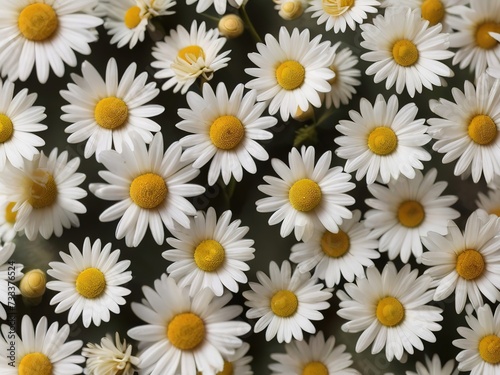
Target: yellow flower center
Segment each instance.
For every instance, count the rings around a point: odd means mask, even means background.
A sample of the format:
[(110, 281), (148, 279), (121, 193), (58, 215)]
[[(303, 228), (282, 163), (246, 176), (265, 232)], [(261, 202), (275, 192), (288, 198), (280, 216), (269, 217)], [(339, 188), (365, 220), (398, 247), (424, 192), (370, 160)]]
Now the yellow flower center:
[(398, 144), (398, 140), (396, 134), (390, 127), (380, 126), (373, 129), (370, 133), (368, 137), (368, 146), (370, 150), (374, 153), (378, 155), (384, 156), (392, 153), (396, 149)]
[(56, 200), (58, 195), (58, 191), (57, 186), (53, 177), (49, 172), (39, 169), (34, 172), (33, 178), (34, 179), (30, 181), (31, 185), (30, 193), (30, 197), (28, 201), (32, 207), (36, 209), (41, 209), (53, 205)]
[(338, 79), (338, 73), (335, 65), (331, 65), (329, 68), (335, 73), (334, 77), (329, 80), (328, 81), (329, 84), (333, 86), (334, 85), (335, 85)]
[(500, 23), (492, 22), (484, 22), (477, 27), (475, 37), (476, 43), (480, 48), (487, 49), (491, 49), (497, 46), (499, 42), (495, 39), (489, 34), (491, 32), (500, 33)]
[(191, 64), (193, 60), (194, 61), (197, 61), (200, 57), (204, 59), (205, 59), (205, 55), (204, 51), (200, 46), (196, 45), (191, 45), (186, 47), (185, 47), (178, 51), (178, 57)]
[(396, 326), (403, 320), (405, 315), (405, 311), (403, 306), (399, 300), (393, 297), (385, 297), (380, 300), (377, 305), (376, 312), (376, 316), (380, 323), (385, 326), (390, 327)]
[(457, 256), (456, 265), (456, 270), (459, 275), (463, 278), (467, 280), (473, 280), (481, 276), (485, 268), (485, 264), (483, 256), (477, 250), (471, 249), (466, 249)]
[(271, 299), (271, 309), (274, 314), (280, 317), (288, 317), (293, 315), (297, 311), (298, 305), (298, 300), (295, 294), (288, 290), (281, 290), (276, 292)]
[(422, 18), (429, 21), (430, 26), (436, 25), (437, 23), (441, 22), (444, 17), (445, 13), (445, 8), (443, 4), (440, 0), (426, 0), (422, 3), (421, 8)]
[(308, 363), (304, 366), (304, 367), (301, 375), (328, 375), (329, 373), (328, 368), (321, 362), (317, 361), (313, 361)]
[(321, 189), (317, 183), (309, 179), (305, 178), (297, 181), (293, 184), (289, 191), (289, 200), (293, 208), (299, 211), (304, 212), (308, 212), (316, 208), (320, 203), (322, 198), (322, 194)]
[(322, 5), (324, 12), (334, 17), (337, 17), (341, 15), (351, 8), (354, 4), (356, 0), (322, 0)]
[(49, 5), (44, 3), (35, 3), (27, 6), (20, 13), (18, 20), (18, 26), (21, 33), (26, 39), (33, 41), (43, 41), (50, 38), (58, 28), (59, 23), (57, 15), (53, 8)]
[(337, 233), (332, 233), (326, 230), (321, 239), (321, 247), (323, 252), (327, 255), (331, 257), (336, 258), (342, 257), (346, 253), (347, 253), (350, 247), (350, 239), (347, 233), (341, 230)]
[(396, 63), (404, 67), (410, 66), (416, 63), (419, 57), (419, 52), (415, 44), (409, 40), (403, 39), (397, 41), (393, 46), (392, 51), (393, 57)]
[(92, 267), (81, 271), (77, 277), (76, 282), (76, 289), (79, 294), (86, 298), (91, 299), (99, 297), (104, 291), (106, 287), (106, 282), (104, 274), (97, 268)]
[(230, 115), (224, 115), (215, 119), (210, 127), (209, 132), (210, 139), (217, 148), (224, 150), (231, 150), (238, 146), (245, 135), (245, 129), (242, 123), (237, 117)]
[(94, 116), (96, 121), (98, 125), (106, 129), (114, 130), (120, 127), (125, 124), (128, 118), (128, 107), (126, 103), (122, 100), (118, 98), (114, 97), (107, 97), (100, 100), (96, 105), (94, 111)]
[(305, 69), (299, 62), (292, 60), (287, 60), (279, 65), (276, 70), (275, 74), (279, 85), (286, 90), (293, 90), (301, 86), (305, 79)]
[(53, 366), (51, 362), (47, 356), (42, 353), (38, 352), (34, 352), (26, 355), (22, 358), (19, 364), (18, 373), (20, 375), (52, 375)]
[(181, 350), (192, 350), (202, 343), (205, 337), (205, 325), (202, 319), (194, 313), (189, 312), (175, 315), (173, 319), (168, 323), (167, 330), (167, 336), (172, 345)]
[(479, 353), (481, 357), (485, 362), (496, 365), (496, 364), (500, 363), (500, 337), (493, 335), (487, 335), (480, 340), (479, 345)]
[(468, 127), (468, 134), (471, 139), (476, 143), (482, 145), (488, 145), (496, 139), (498, 131), (495, 122), (489, 116), (485, 115), (476, 115), (471, 121)]
[(491, 214), (498, 216), (500, 216), (500, 207), (496, 207), (498, 208), (491, 209), (488, 213)]
[(5, 213), (5, 221), (11, 224), (15, 224), (17, 215), (17, 211), (12, 211), (13, 207), (15, 206), (15, 202), (11, 202), (6, 206)]
[(0, 143), (3, 143), (7, 141), (12, 137), (14, 130), (13, 124), (10, 118), (4, 114), (0, 114)]
[(153, 173), (145, 173), (135, 178), (131, 183), (129, 193), (133, 202), (140, 207), (146, 209), (151, 209), (155, 208), (164, 202), (168, 193), (167, 185), (162, 177)]
[(404, 226), (410, 228), (418, 227), (421, 224), (425, 217), (425, 211), (422, 205), (417, 201), (412, 200), (408, 200), (401, 203), (397, 211), (397, 217), (400, 223)]
[(138, 26), (141, 21), (140, 13), (141, 9), (137, 6), (131, 6), (126, 12), (124, 18), (124, 22), (127, 28), (132, 29)]
[(224, 263), (225, 257), (225, 251), (220, 243), (214, 240), (209, 239), (201, 242), (196, 248), (194, 252), (194, 259), (197, 266), (202, 270), (206, 272), (213, 272), (217, 270)]

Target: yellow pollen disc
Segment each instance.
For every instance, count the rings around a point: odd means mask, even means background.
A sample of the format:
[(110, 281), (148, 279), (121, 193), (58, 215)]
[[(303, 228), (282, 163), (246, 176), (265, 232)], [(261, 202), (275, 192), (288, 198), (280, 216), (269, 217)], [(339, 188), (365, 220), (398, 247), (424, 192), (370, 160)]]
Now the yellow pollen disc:
[(392, 327), (397, 325), (404, 319), (405, 313), (404, 308), (400, 301), (393, 297), (385, 297), (378, 302), (376, 310), (376, 316), (380, 323), (385, 326)]
[(488, 145), (496, 139), (498, 131), (495, 122), (489, 116), (485, 115), (476, 115), (471, 121), (468, 127), (468, 134), (471, 139), (476, 143), (482, 145)]
[(401, 203), (397, 211), (397, 217), (400, 224), (406, 227), (411, 228), (417, 227), (421, 224), (425, 217), (425, 212), (423, 206), (417, 201), (412, 200), (408, 200)]
[(305, 365), (302, 371), (302, 375), (328, 375), (329, 373), (328, 368), (321, 362), (316, 361), (312, 361)]
[(337, 17), (343, 14), (353, 6), (355, 2), (355, 0), (322, 0), (322, 2), (323, 10), (328, 14), (334, 17)]
[(479, 345), (479, 353), (481, 357), (485, 362), (496, 365), (496, 364), (500, 363), (500, 338), (495, 335), (487, 335), (480, 340)]
[(280, 64), (277, 68), (275, 74), (279, 85), (286, 90), (293, 90), (301, 86), (305, 79), (305, 68), (298, 62), (293, 60), (289, 60)]
[(495, 215), (500, 217), (500, 207), (498, 207), (493, 209), (492, 209), (487, 213)]
[(128, 107), (126, 103), (122, 100), (118, 98), (114, 97), (107, 97), (100, 100), (96, 105), (94, 111), (94, 116), (96, 121), (98, 125), (106, 129), (114, 130), (120, 127), (125, 124), (128, 119)]
[(475, 39), (476, 39), (476, 43), (480, 48), (487, 49), (491, 49), (497, 46), (499, 42), (490, 35), (489, 32), (500, 33), (500, 23), (492, 22), (485, 22), (478, 26), (476, 30)]
[(232, 363), (227, 361), (224, 361), (224, 365), (223, 370), (216, 373), (216, 375), (233, 375), (234, 372)]
[(205, 325), (202, 319), (194, 313), (189, 312), (178, 314), (168, 323), (167, 330), (167, 336), (172, 345), (181, 350), (192, 350), (202, 343), (205, 337)]
[(378, 155), (384, 156), (392, 153), (397, 148), (398, 142), (397, 137), (395, 133), (390, 127), (380, 126), (371, 131), (368, 137), (368, 146), (370, 150), (374, 153)]
[(97, 268), (92, 267), (86, 269), (79, 273), (76, 280), (76, 289), (79, 294), (86, 298), (91, 299), (99, 297), (104, 291), (106, 287), (106, 282), (104, 274)]
[(50, 5), (43, 3), (36, 3), (26, 6), (20, 13), (18, 20), (18, 26), (21, 33), (26, 39), (33, 41), (42, 41), (51, 37), (58, 28), (58, 18), (56, 13)]
[(289, 191), (289, 200), (293, 208), (299, 211), (304, 212), (308, 212), (316, 208), (320, 203), (322, 198), (322, 194), (321, 189), (316, 182), (306, 178), (296, 181), (292, 186)]
[(193, 60), (194, 61), (197, 61), (200, 57), (204, 59), (205, 59), (205, 55), (204, 51), (200, 46), (196, 45), (191, 45), (181, 49), (178, 53), (178, 57), (191, 64)]
[(6, 206), (5, 213), (5, 221), (11, 224), (15, 224), (17, 215), (17, 211), (12, 211), (13, 207), (15, 206), (15, 202), (11, 202)]
[(10, 118), (4, 114), (0, 114), (0, 143), (3, 143), (7, 141), (12, 137), (14, 130), (13, 124)]
[(298, 307), (298, 300), (295, 294), (288, 290), (280, 290), (273, 295), (270, 305), (272, 312), (276, 315), (280, 317), (288, 317), (294, 315)]
[(201, 242), (196, 248), (194, 252), (194, 259), (197, 266), (202, 270), (206, 272), (213, 272), (217, 270), (224, 263), (225, 257), (225, 251), (220, 243), (214, 240), (209, 239)]
[(429, 21), (430, 26), (436, 25), (437, 23), (441, 22), (444, 17), (445, 13), (445, 8), (443, 4), (440, 0), (426, 0), (422, 3), (421, 8), (422, 18)]
[(57, 198), (58, 194), (57, 186), (54, 179), (52, 175), (46, 171), (40, 169), (34, 172), (34, 178), (31, 182), (31, 186), (30, 197), (28, 201), (34, 209), (41, 209), (53, 205)]
[(242, 123), (237, 117), (230, 115), (223, 115), (214, 120), (209, 130), (209, 137), (213, 144), (218, 148), (224, 150), (231, 150), (238, 146), (245, 135), (245, 129)]
[(350, 247), (350, 239), (347, 233), (341, 230), (337, 233), (332, 233), (326, 230), (321, 239), (321, 247), (323, 252), (327, 255), (331, 257), (336, 258), (342, 257), (346, 253), (347, 253)]
[(406, 39), (402, 39), (397, 41), (393, 46), (392, 52), (395, 62), (403, 67), (407, 67), (412, 65), (416, 63), (419, 57), (419, 52), (417, 48), (414, 43)]
[(463, 278), (467, 280), (473, 280), (481, 276), (485, 268), (485, 264), (483, 256), (477, 250), (471, 249), (466, 249), (457, 256), (456, 265), (456, 270), (459, 275)]
[(26, 355), (22, 358), (19, 364), (18, 373), (20, 375), (52, 375), (53, 366), (48, 357), (42, 353), (38, 352), (34, 352)]
[(138, 26), (141, 21), (140, 13), (141, 9), (137, 6), (131, 6), (126, 12), (124, 18), (124, 22), (127, 28), (132, 29)]
[(167, 185), (162, 177), (153, 173), (146, 173), (134, 178), (130, 186), (130, 196), (133, 202), (140, 207), (146, 209), (151, 209), (155, 208), (164, 202), (168, 193)]

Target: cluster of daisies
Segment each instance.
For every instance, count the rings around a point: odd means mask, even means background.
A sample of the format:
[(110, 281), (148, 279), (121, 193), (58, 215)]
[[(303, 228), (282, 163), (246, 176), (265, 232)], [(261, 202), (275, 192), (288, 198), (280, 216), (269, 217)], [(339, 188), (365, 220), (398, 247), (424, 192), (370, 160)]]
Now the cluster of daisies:
[[(383, 356), (388, 363), (404, 364), (417, 350), (426, 352), (425, 360), (407, 365), (406, 374), (495, 374), (500, 372), (500, 59), (500, 1), (483, 0), (273, 0), (277, 18), (283, 21), (274, 34), (255, 27), (248, 9), (261, 7), (257, 0), (187, 0), (185, 5), (172, 0), (0, 0), (0, 371), (4, 375), (127, 375), (138, 374), (197, 375), (252, 375), (252, 336), (281, 344), (283, 349), (263, 359), (272, 375), (362, 374), (363, 370), (341, 339), (318, 327), (330, 320), (355, 339), (354, 352)], [(239, 183), (252, 174), (259, 180), (253, 210), (272, 227), (279, 224), (279, 236), (296, 240), (282, 261), (278, 253), (265, 270), (251, 270), (253, 260), (280, 247), (276, 244), (254, 248), (252, 225), (241, 213), (244, 203), (230, 198)], [(98, 39), (131, 53), (148, 38), (152, 45), (146, 72), (135, 62), (125, 66), (110, 56), (101, 69), (85, 59)], [(148, 252), (148, 262), (165, 262), (165, 271), (150, 285), (142, 285), (142, 300), (133, 302), (130, 284), (137, 273), (130, 253), (149, 250), (151, 240), (163, 249), (160, 257)], [(35, 269), (15, 262), (19, 241), (51, 241), (58, 237), (67, 246)], [(88, 215), (84, 201), (90, 195), (103, 204), (94, 220), (114, 226), (115, 244), (100, 241), (99, 225), (78, 244), (70, 238)], [(439, 342), (449, 301), (466, 322), (445, 336), (457, 353), (429, 353), (426, 344)], [(472, 203), (461, 204), (443, 173), (451, 162), (450, 174), (483, 190)], [(275, 157), (274, 142), (278, 125), (292, 132), (304, 136), (289, 146), (288, 159)], [(36, 78), (47, 94), (63, 102), (55, 119), (25, 82)], [(244, 71), (231, 70), (231, 41), (250, 40)], [(216, 185), (231, 206), (221, 209), (211, 202), (201, 210), (193, 201)], [(72, 326), (103, 327), (100, 343), (73, 340)], [(33, 309), (46, 304), (52, 313), (35, 322), (29, 314), (14, 317), (17, 303)], [(163, 137), (169, 132), (163, 116), (177, 119), (175, 126), (182, 136), (168, 144)], [(63, 147), (48, 149), (47, 127), (58, 127)], [(79, 163), (97, 164), (99, 180), (89, 182)], [(160, 100), (163, 90), (183, 99), (180, 108)], [(107, 322), (122, 320), (123, 332), (107, 332)], [(129, 307), (140, 324), (129, 327), (123, 311)], [(313, 136), (327, 127), (336, 135), (327, 141)], [(53, 92), (52, 79), (64, 79), (64, 89)], [(175, 17), (180, 8), (191, 15), (187, 23)], [(81, 146), (81, 158), (63, 146), (72, 144)], [(268, 162), (272, 175), (258, 174), (258, 168)], [(224, 75), (238, 78), (232, 86)]]

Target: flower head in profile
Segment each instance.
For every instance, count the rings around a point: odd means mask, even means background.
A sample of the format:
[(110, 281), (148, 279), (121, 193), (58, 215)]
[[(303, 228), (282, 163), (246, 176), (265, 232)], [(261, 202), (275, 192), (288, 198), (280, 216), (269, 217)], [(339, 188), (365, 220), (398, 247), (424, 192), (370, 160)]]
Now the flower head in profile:
[(7, 312), (4, 307), (3, 304), (8, 307), (12, 307), (11, 301), (12, 293), (16, 295), (20, 294), (18, 287), (14, 283), (20, 280), (23, 276), (22, 271), (24, 267), (21, 263), (16, 263), (11, 259), (16, 247), (15, 243), (8, 242), (0, 246), (0, 317), (3, 321), (7, 321)]
[(478, 192), (478, 198), (476, 201), (477, 208), (481, 209), (485, 211), (489, 214), (492, 214), (500, 217), (500, 188), (489, 188), (486, 194), (482, 192)]

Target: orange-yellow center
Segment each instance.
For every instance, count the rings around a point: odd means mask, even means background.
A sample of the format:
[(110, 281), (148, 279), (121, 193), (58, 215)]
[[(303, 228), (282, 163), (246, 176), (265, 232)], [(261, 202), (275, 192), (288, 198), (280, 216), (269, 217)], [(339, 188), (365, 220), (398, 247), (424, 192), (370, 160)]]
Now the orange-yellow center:
[(400, 65), (404, 67), (413, 66), (418, 60), (419, 56), (419, 52), (415, 44), (411, 40), (402, 39), (393, 44), (392, 53), (395, 62)]
[(444, 17), (445, 13), (445, 8), (441, 0), (425, 0), (421, 6), (421, 10), (422, 18), (429, 21), (430, 26), (436, 25), (437, 23), (441, 22)]
[(133, 202), (140, 207), (146, 209), (151, 209), (155, 208), (164, 202), (168, 193), (168, 189), (164, 180), (161, 176), (154, 173), (146, 173), (135, 177), (131, 184), (129, 192)]
[(321, 239), (321, 247), (323, 252), (330, 257), (337, 258), (342, 257), (346, 253), (347, 253), (350, 247), (350, 239), (347, 233), (341, 230), (337, 233), (332, 233), (328, 231), (325, 231)]
[(487, 145), (493, 142), (496, 138), (498, 133), (497, 126), (493, 120), (487, 115), (477, 115), (473, 117), (468, 127), (468, 134), (471, 139), (476, 143), (480, 145)]
[(271, 309), (274, 314), (280, 317), (288, 317), (293, 315), (297, 311), (298, 305), (298, 300), (295, 294), (288, 290), (281, 290), (276, 292), (271, 299)]
[(463, 278), (467, 280), (474, 280), (482, 275), (485, 268), (485, 264), (484, 259), (480, 252), (474, 249), (466, 249), (457, 256), (456, 263), (456, 270), (459, 275)]
[(500, 33), (500, 23), (489, 21), (490, 22), (485, 22), (481, 24), (477, 27), (475, 36), (476, 44), (481, 48), (488, 50), (496, 47), (500, 43), (489, 34), (491, 32)]
[(495, 365), (500, 363), (500, 337), (493, 335), (488, 335), (482, 338), (479, 343), (479, 353), (481, 358), (486, 362)]
[(127, 28), (132, 29), (138, 26), (141, 21), (141, 19), (140, 15), (141, 9), (137, 6), (131, 6), (126, 12), (124, 18), (124, 22)]
[(18, 371), (18, 375), (52, 375), (53, 371), (53, 366), (51, 362), (48, 357), (44, 354), (39, 352), (31, 352), (33, 353), (26, 354), (21, 360), (19, 364)]
[(170, 343), (178, 349), (183, 350), (192, 350), (199, 346), (203, 341), (205, 337), (205, 325), (202, 319), (197, 315), (188, 311), (187, 313), (181, 313), (174, 316), (167, 326), (167, 336)]
[(18, 20), (18, 27), (22, 35), (27, 39), (33, 41), (43, 41), (50, 38), (57, 30), (59, 23), (58, 17), (55, 11), (50, 5), (43, 3), (34, 3), (25, 7), (20, 13)]

